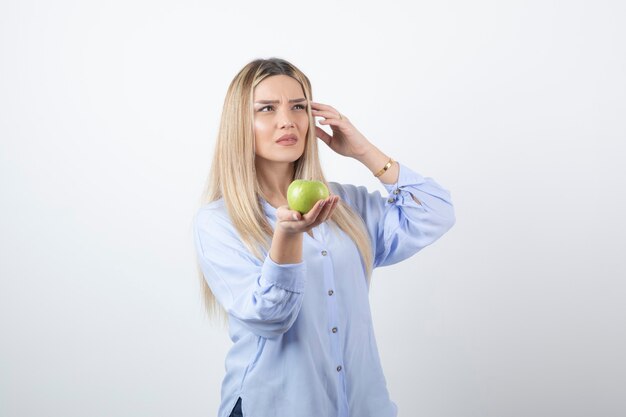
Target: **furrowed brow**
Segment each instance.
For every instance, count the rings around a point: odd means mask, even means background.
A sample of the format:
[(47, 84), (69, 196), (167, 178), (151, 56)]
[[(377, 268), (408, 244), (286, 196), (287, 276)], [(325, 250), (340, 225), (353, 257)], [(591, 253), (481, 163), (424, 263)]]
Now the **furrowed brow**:
[[(254, 102), (257, 104), (275, 104), (279, 103), (279, 100), (258, 100)], [(306, 101), (306, 98), (298, 98), (296, 99), (290, 99), (289, 101), (290, 103), (294, 103)]]

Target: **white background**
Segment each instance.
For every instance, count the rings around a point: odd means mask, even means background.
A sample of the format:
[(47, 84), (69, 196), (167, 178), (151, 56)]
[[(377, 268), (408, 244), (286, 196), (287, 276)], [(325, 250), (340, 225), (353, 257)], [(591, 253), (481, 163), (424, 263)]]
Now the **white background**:
[[(1, 1), (0, 8), (0, 415), (4, 417), (49, 416), (215, 416), (229, 341), (226, 332), (203, 317), (190, 227), (209, 167), (225, 91), (237, 71), (253, 58), (282, 57), (304, 70), (313, 83), (314, 99), (341, 110), (379, 149), (451, 191), (458, 222), (444, 237), (405, 262), (375, 271), (370, 295), (379, 347), (389, 389), (402, 417), (555, 417), (622, 416), (626, 414), (625, 224), (626, 3), (617, 1), (525, 1), (347, 2), (237, 2), (220, 4), (198, 1)], [(327, 179), (366, 185), (373, 190), (384, 190), (364, 165), (334, 154), (320, 142)]]

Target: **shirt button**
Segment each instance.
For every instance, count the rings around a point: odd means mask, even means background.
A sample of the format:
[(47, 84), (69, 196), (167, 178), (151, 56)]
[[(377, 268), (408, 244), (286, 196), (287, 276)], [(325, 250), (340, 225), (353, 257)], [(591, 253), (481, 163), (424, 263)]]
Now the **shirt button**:
[(340, 365), (338, 366), (336, 367), (338, 368), (336, 368), (339, 373), (342, 369), (342, 366)]
[(333, 333), (337, 333), (338, 330), (337, 327), (333, 327), (332, 330)]
[(400, 191), (399, 189), (395, 189), (393, 192), (393, 194), (397, 195), (398, 193), (399, 195)]
[(386, 201), (389, 203), (393, 203), (394, 202), (394, 198), (390, 198)]
[(326, 256), (327, 255), (327, 251), (323, 250), (324, 251), (321, 251), (322, 256)]
[(335, 293), (334, 292), (331, 288), (328, 292), (328, 295), (331, 296)]

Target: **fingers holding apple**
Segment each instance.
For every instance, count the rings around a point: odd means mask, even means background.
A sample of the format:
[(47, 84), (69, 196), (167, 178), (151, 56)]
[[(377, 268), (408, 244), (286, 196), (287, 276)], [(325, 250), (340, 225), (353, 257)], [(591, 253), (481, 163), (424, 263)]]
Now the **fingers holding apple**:
[(316, 201), (312, 208), (305, 214), (293, 209), (290, 205), (281, 206), (277, 208), (277, 218), (279, 221), (290, 222), (300, 222), (304, 221), (309, 222), (313, 219), (316, 219), (319, 214), (322, 213), (323, 209), (328, 201), (332, 198), (330, 197)]
[(296, 179), (288, 186), (287, 196), (288, 206), (281, 206), (277, 211), (277, 218), (281, 228), (289, 233), (296, 233), (308, 231), (327, 220), (331, 216), (337, 205), (339, 200), (339, 196), (333, 195), (331, 196), (328, 189), (322, 181)]
[[(313, 221), (308, 230), (319, 225), (324, 222), (331, 217), (340, 199), (338, 195), (333, 195), (324, 200), (324, 204), (322, 209), (320, 211), (315, 217), (311, 219)], [(311, 213), (307, 213), (304, 217), (306, 218)]]
[(305, 215), (295, 210), (291, 210), (289, 206), (280, 206), (277, 210), (277, 215), (278, 225), (285, 231), (289, 233), (299, 233), (308, 231), (322, 223), (331, 217), (340, 199), (339, 196), (333, 195), (324, 199), (318, 200)]

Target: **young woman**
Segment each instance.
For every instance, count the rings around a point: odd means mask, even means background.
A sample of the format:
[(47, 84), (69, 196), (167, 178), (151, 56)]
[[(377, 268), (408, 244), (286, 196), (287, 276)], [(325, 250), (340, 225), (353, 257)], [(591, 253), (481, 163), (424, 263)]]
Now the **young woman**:
[[(194, 219), (194, 239), (208, 311), (227, 314), (232, 347), (227, 356), (219, 417), (239, 416), (252, 417), (308, 416), (375, 417), (397, 416), (397, 407), (389, 397), (373, 330), (368, 294), (372, 269), (405, 260), (438, 239), (456, 223), (450, 193), (434, 181), (415, 172), (384, 154), (356, 129), (347, 117), (331, 106), (312, 101), (311, 85), (307, 77), (289, 62), (274, 58), (252, 61), (235, 76), (227, 92), (212, 165), (202, 204)], [(389, 195), (383, 197), (378, 191), (369, 193), (365, 187), (326, 181), (320, 165), (317, 137), (338, 154), (360, 161), (379, 179)], [(332, 194), (304, 215), (289, 209), (286, 198), (288, 186), (295, 179), (319, 180), (325, 183)], [(330, 125), (332, 136), (316, 125), (316, 116), (320, 125)]]

